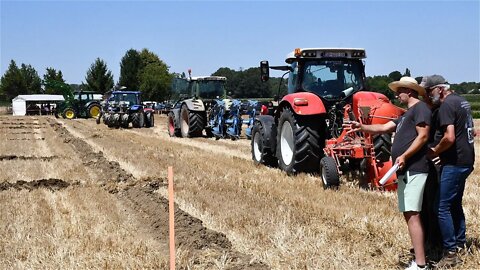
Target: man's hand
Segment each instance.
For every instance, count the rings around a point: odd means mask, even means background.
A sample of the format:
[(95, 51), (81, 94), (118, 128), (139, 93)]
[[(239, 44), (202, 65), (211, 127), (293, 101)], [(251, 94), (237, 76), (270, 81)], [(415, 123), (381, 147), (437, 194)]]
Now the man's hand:
[(427, 158), (428, 158), (436, 165), (440, 164), (441, 161), (439, 156), (436, 153), (434, 148), (428, 148), (427, 154)]
[(347, 134), (353, 133), (359, 131), (361, 131), (362, 124), (356, 121), (346, 121), (345, 120), (344, 125), (350, 125), (351, 128), (352, 129), (348, 131)]
[(435, 153), (435, 149), (432, 147), (433, 148), (428, 148), (427, 153), (427, 159), (428, 157), (431, 161), (432, 160), (436, 157), (439, 156)]
[(402, 155), (398, 157), (397, 158), (395, 162), (395, 164), (398, 164), (400, 170), (401, 169), (404, 167), (405, 163), (405, 157), (406, 156)]

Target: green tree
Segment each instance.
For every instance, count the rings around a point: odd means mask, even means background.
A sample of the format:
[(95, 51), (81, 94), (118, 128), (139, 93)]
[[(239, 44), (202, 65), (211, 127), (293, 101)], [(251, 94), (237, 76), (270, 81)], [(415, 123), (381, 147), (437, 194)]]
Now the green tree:
[(240, 91), (236, 88), (239, 84), (237, 73), (235, 70), (225, 67), (221, 67), (223, 68), (219, 68), (216, 72), (212, 73), (212, 76), (220, 76), (225, 77), (227, 78), (226, 87), (228, 96), (237, 97)]
[(104, 93), (112, 88), (114, 84), (113, 76), (110, 70), (109, 71), (105, 62), (98, 57), (93, 64), (92, 64), (87, 72), (86, 78), (87, 90), (94, 91), (100, 93)]
[(42, 82), (37, 72), (31, 65), (27, 65), (22, 63), (20, 71), (22, 78), (24, 89), (25, 89), (27, 94), (37, 94), (42, 92), (41, 84)]
[(165, 68), (165, 67), (160, 65), (154, 64), (150, 64), (145, 67), (140, 77), (141, 85), (140, 83), (140, 88), (142, 92), (142, 96), (144, 100), (153, 100), (160, 101), (167, 100), (170, 95), (170, 88), (172, 81), (172, 77)]
[(126, 53), (122, 59), (120, 65), (120, 75), (118, 85), (123, 86), (130, 90), (135, 90), (139, 89), (140, 83), (139, 77), (139, 73), (142, 67), (142, 59), (140, 56), (139, 52), (133, 49), (129, 49)]
[(18, 95), (23, 94), (32, 94), (41, 93), (41, 80), (38, 74), (34, 68), (30, 65), (22, 64), (19, 69), (14, 60), (11, 61), (7, 70), (0, 80), (0, 93), (8, 100), (12, 99)]
[(411, 77), (411, 73), (409, 69), (407, 67), (406, 70), (404, 74), (402, 75), (405, 76)]
[(0, 92), (5, 96), (8, 101), (20, 94), (25, 93), (23, 87), (22, 79), (22, 75), (14, 60), (11, 61), (7, 70), (1, 79)]
[(399, 79), (403, 76), (402, 75), (399, 71), (395, 71), (391, 72), (388, 76), (389, 77), (391, 81), (396, 81), (401, 80)]
[(141, 63), (139, 73), (140, 88), (144, 100), (165, 100), (170, 97), (172, 78), (174, 76), (169, 73), (169, 68), (155, 53), (151, 52), (147, 49), (143, 49), (140, 54)]
[[(65, 83), (62, 72), (60, 71), (57, 72), (54, 68), (50, 67), (46, 69), (46, 72), (43, 77), (43, 82), (45, 83), (50, 81), (54, 81), (62, 83)], [(45, 93), (48, 94), (64, 94), (57, 88), (51, 87), (50, 85), (45, 85)]]
[(391, 76), (393, 72), (388, 76), (379, 76), (367, 77), (366, 85), (368, 90), (384, 94), (386, 96), (391, 100), (395, 100), (395, 96), (393, 92), (389, 89), (388, 84), (393, 81), (395, 81), (391, 78), (394, 77), (399, 74)]

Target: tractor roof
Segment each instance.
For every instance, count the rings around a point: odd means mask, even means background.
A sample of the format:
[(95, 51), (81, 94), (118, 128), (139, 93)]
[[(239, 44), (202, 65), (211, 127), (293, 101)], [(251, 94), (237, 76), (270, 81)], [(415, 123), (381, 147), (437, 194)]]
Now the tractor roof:
[(113, 91), (112, 94), (139, 94), (142, 92), (138, 91)]
[(218, 76), (199, 76), (197, 77), (191, 77), (190, 80), (195, 81), (195, 80), (199, 81), (203, 80), (208, 81), (214, 81), (212, 80), (219, 81), (226, 81), (227, 79), (226, 77)]
[(333, 58), (341, 58), (358, 59), (362, 59), (366, 58), (365, 49), (359, 48), (304, 48), (302, 49), (298, 48), (288, 54), (285, 61), (290, 64), (297, 59), (310, 59)]

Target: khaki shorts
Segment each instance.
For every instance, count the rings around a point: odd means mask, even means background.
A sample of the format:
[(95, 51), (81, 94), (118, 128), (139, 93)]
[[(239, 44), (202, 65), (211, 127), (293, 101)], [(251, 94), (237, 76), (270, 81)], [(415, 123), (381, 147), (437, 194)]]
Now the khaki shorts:
[(412, 171), (407, 171), (405, 174), (398, 177), (398, 188), (397, 192), (398, 196), (398, 206), (400, 212), (406, 212), (411, 211), (420, 212), (422, 209), (423, 196), (428, 173), (418, 173), (412, 174)]

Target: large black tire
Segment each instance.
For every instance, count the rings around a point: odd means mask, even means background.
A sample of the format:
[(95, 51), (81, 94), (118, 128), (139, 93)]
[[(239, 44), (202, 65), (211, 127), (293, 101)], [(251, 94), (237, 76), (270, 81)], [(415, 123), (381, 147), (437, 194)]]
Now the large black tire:
[(99, 104), (93, 103), (95, 104), (90, 104), (87, 108), (87, 117), (92, 118), (96, 118), (100, 117), (101, 113), (101, 106)]
[(206, 116), (204, 112), (190, 111), (186, 105), (183, 105), (180, 112), (180, 124), (181, 136), (185, 138), (188, 137), (201, 137), (204, 129), (206, 125)]
[(254, 123), (252, 130), (251, 148), (252, 158), (255, 164), (261, 164), (272, 167), (278, 167), (278, 160), (271, 149), (266, 147), (265, 146), (267, 140), (264, 128), (262, 124), (258, 121)]
[(145, 125), (147, 128), (154, 127), (154, 114), (151, 112), (147, 112), (145, 116)]
[(73, 119), (77, 117), (77, 115), (74, 109), (70, 107), (69, 107), (65, 109), (62, 114), (63, 118), (68, 119)]
[(307, 172), (318, 172), (320, 159), (323, 155), (322, 149), (324, 145), (324, 139), (320, 134), (323, 120), (316, 116), (304, 116), (294, 115), (289, 108), (284, 108), (279, 118), (278, 125), (276, 155), (278, 159), (278, 164), (281, 169), (288, 173)]
[(132, 127), (135, 128), (142, 128), (144, 125), (144, 113), (142, 112), (137, 112), (133, 114), (132, 119)]
[(385, 162), (389, 160), (391, 156), (391, 149), (392, 143), (390, 134), (379, 134), (381, 135), (377, 135), (373, 138), (375, 155), (377, 161), (381, 162)]
[(120, 126), (125, 129), (127, 129), (129, 126), (129, 115), (127, 114), (123, 114), (122, 116), (121, 114), (120, 121)]
[(338, 189), (338, 188), (340, 184), (340, 180), (338, 170), (335, 161), (332, 157), (328, 156), (326, 156), (321, 159), (320, 164), (320, 177), (321, 177), (324, 189)]

